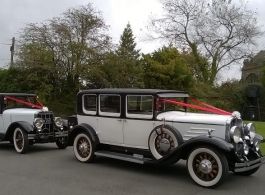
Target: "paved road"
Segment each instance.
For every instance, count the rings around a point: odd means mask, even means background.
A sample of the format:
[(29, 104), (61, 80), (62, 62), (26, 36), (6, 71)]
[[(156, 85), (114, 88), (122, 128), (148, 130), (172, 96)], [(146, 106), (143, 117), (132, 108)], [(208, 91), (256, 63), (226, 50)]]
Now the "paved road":
[(205, 189), (198, 186), (191, 180), (185, 166), (185, 162), (180, 162), (176, 165), (167, 167), (155, 165), (150, 166), (142, 165), (111, 159), (100, 157), (99, 156), (93, 164), (86, 164), (78, 162), (73, 155), (72, 147), (62, 150), (57, 149), (56, 144), (35, 145), (31, 147), (29, 153), (22, 155), (17, 154), (10, 143), (0, 143), (0, 194), (11, 195), (106, 195), (121, 195), (139, 194), (144, 195), (201, 195), (236, 195), (265, 194), (265, 165), (254, 175), (250, 177), (243, 177), (237, 176), (231, 173), (224, 184), (215, 190)]

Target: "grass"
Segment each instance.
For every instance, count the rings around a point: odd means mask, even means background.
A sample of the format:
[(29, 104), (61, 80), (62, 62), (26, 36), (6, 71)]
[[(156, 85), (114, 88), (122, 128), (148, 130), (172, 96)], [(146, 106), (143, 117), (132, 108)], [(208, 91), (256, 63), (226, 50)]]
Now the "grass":
[[(254, 122), (252, 123), (254, 123), (256, 127), (257, 133), (261, 135), (265, 138), (265, 122), (252, 121)], [(260, 149), (263, 155), (265, 155), (265, 142), (260, 144)], [(244, 121), (245, 124), (249, 122), (252, 122), (250, 121)]]

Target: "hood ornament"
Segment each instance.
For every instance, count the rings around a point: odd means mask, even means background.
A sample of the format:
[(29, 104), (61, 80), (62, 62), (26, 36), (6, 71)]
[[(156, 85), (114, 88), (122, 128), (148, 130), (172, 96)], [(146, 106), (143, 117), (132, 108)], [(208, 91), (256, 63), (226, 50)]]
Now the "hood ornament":
[(48, 110), (49, 112), (48, 107), (43, 106), (42, 111), (47, 112)]
[(234, 111), (232, 114), (232, 116), (238, 119), (241, 119), (241, 115), (238, 111)]

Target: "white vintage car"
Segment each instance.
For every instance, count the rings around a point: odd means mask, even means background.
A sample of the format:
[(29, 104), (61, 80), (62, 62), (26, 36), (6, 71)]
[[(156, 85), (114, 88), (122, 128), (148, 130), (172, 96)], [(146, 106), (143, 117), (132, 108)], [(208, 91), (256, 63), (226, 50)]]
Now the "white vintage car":
[[(0, 93), (0, 100), (1, 104), (0, 115), (0, 141), (8, 141), (12, 143), (18, 153), (26, 153), (30, 145), (37, 143), (43, 143), (56, 142), (57, 146), (61, 149), (67, 148), (68, 128), (64, 128), (63, 121), (60, 117), (54, 117), (53, 112), (49, 111), (48, 112), (48, 108), (43, 106), (40, 102), (35, 94), (15, 93)], [(68, 125), (65, 123), (65, 127)]]
[[(187, 103), (190, 96), (185, 92), (170, 90), (132, 89), (96, 89), (80, 91), (77, 95), (77, 116), (69, 116), (68, 123), (70, 130), (68, 145), (73, 145), (74, 154), (79, 161), (84, 162), (92, 162), (95, 156), (100, 156), (112, 158), (144, 164), (149, 163), (158, 163), (167, 165), (176, 163), (181, 159), (187, 160), (187, 168), (192, 179), (199, 185), (212, 188), (217, 186), (224, 182), (229, 171), (241, 175), (247, 176), (256, 172), (264, 161), (264, 158), (260, 152), (259, 145), (263, 139), (260, 135), (256, 133), (255, 125), (251, 123), (244, 126), (239, 113), (235, 112), (233, 114), (193, 99), (202, 106)], [(211, 112), (210, 114), (189, 112), (194, 109), (206, 112)]]

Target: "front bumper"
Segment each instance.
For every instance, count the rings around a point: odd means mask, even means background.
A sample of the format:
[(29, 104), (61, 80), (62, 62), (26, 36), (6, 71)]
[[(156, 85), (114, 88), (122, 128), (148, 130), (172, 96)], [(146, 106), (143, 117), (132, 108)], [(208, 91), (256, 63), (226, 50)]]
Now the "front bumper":
[(40, 139), (44, 139), (55, 138), (68, 137), (68, 131), (62, 131), (63, 132), (46, 133), (48, 134), (43, 133), (37, 134), (28, 134), (28, 139), (31, 140)]
[(265, 156), (264, 156), (260, 158), (255, 160), (242, 163), (235, 163), (235, 167), (234, 172), (243, 172), (259, 167), (263, 164), (265, 163)]

